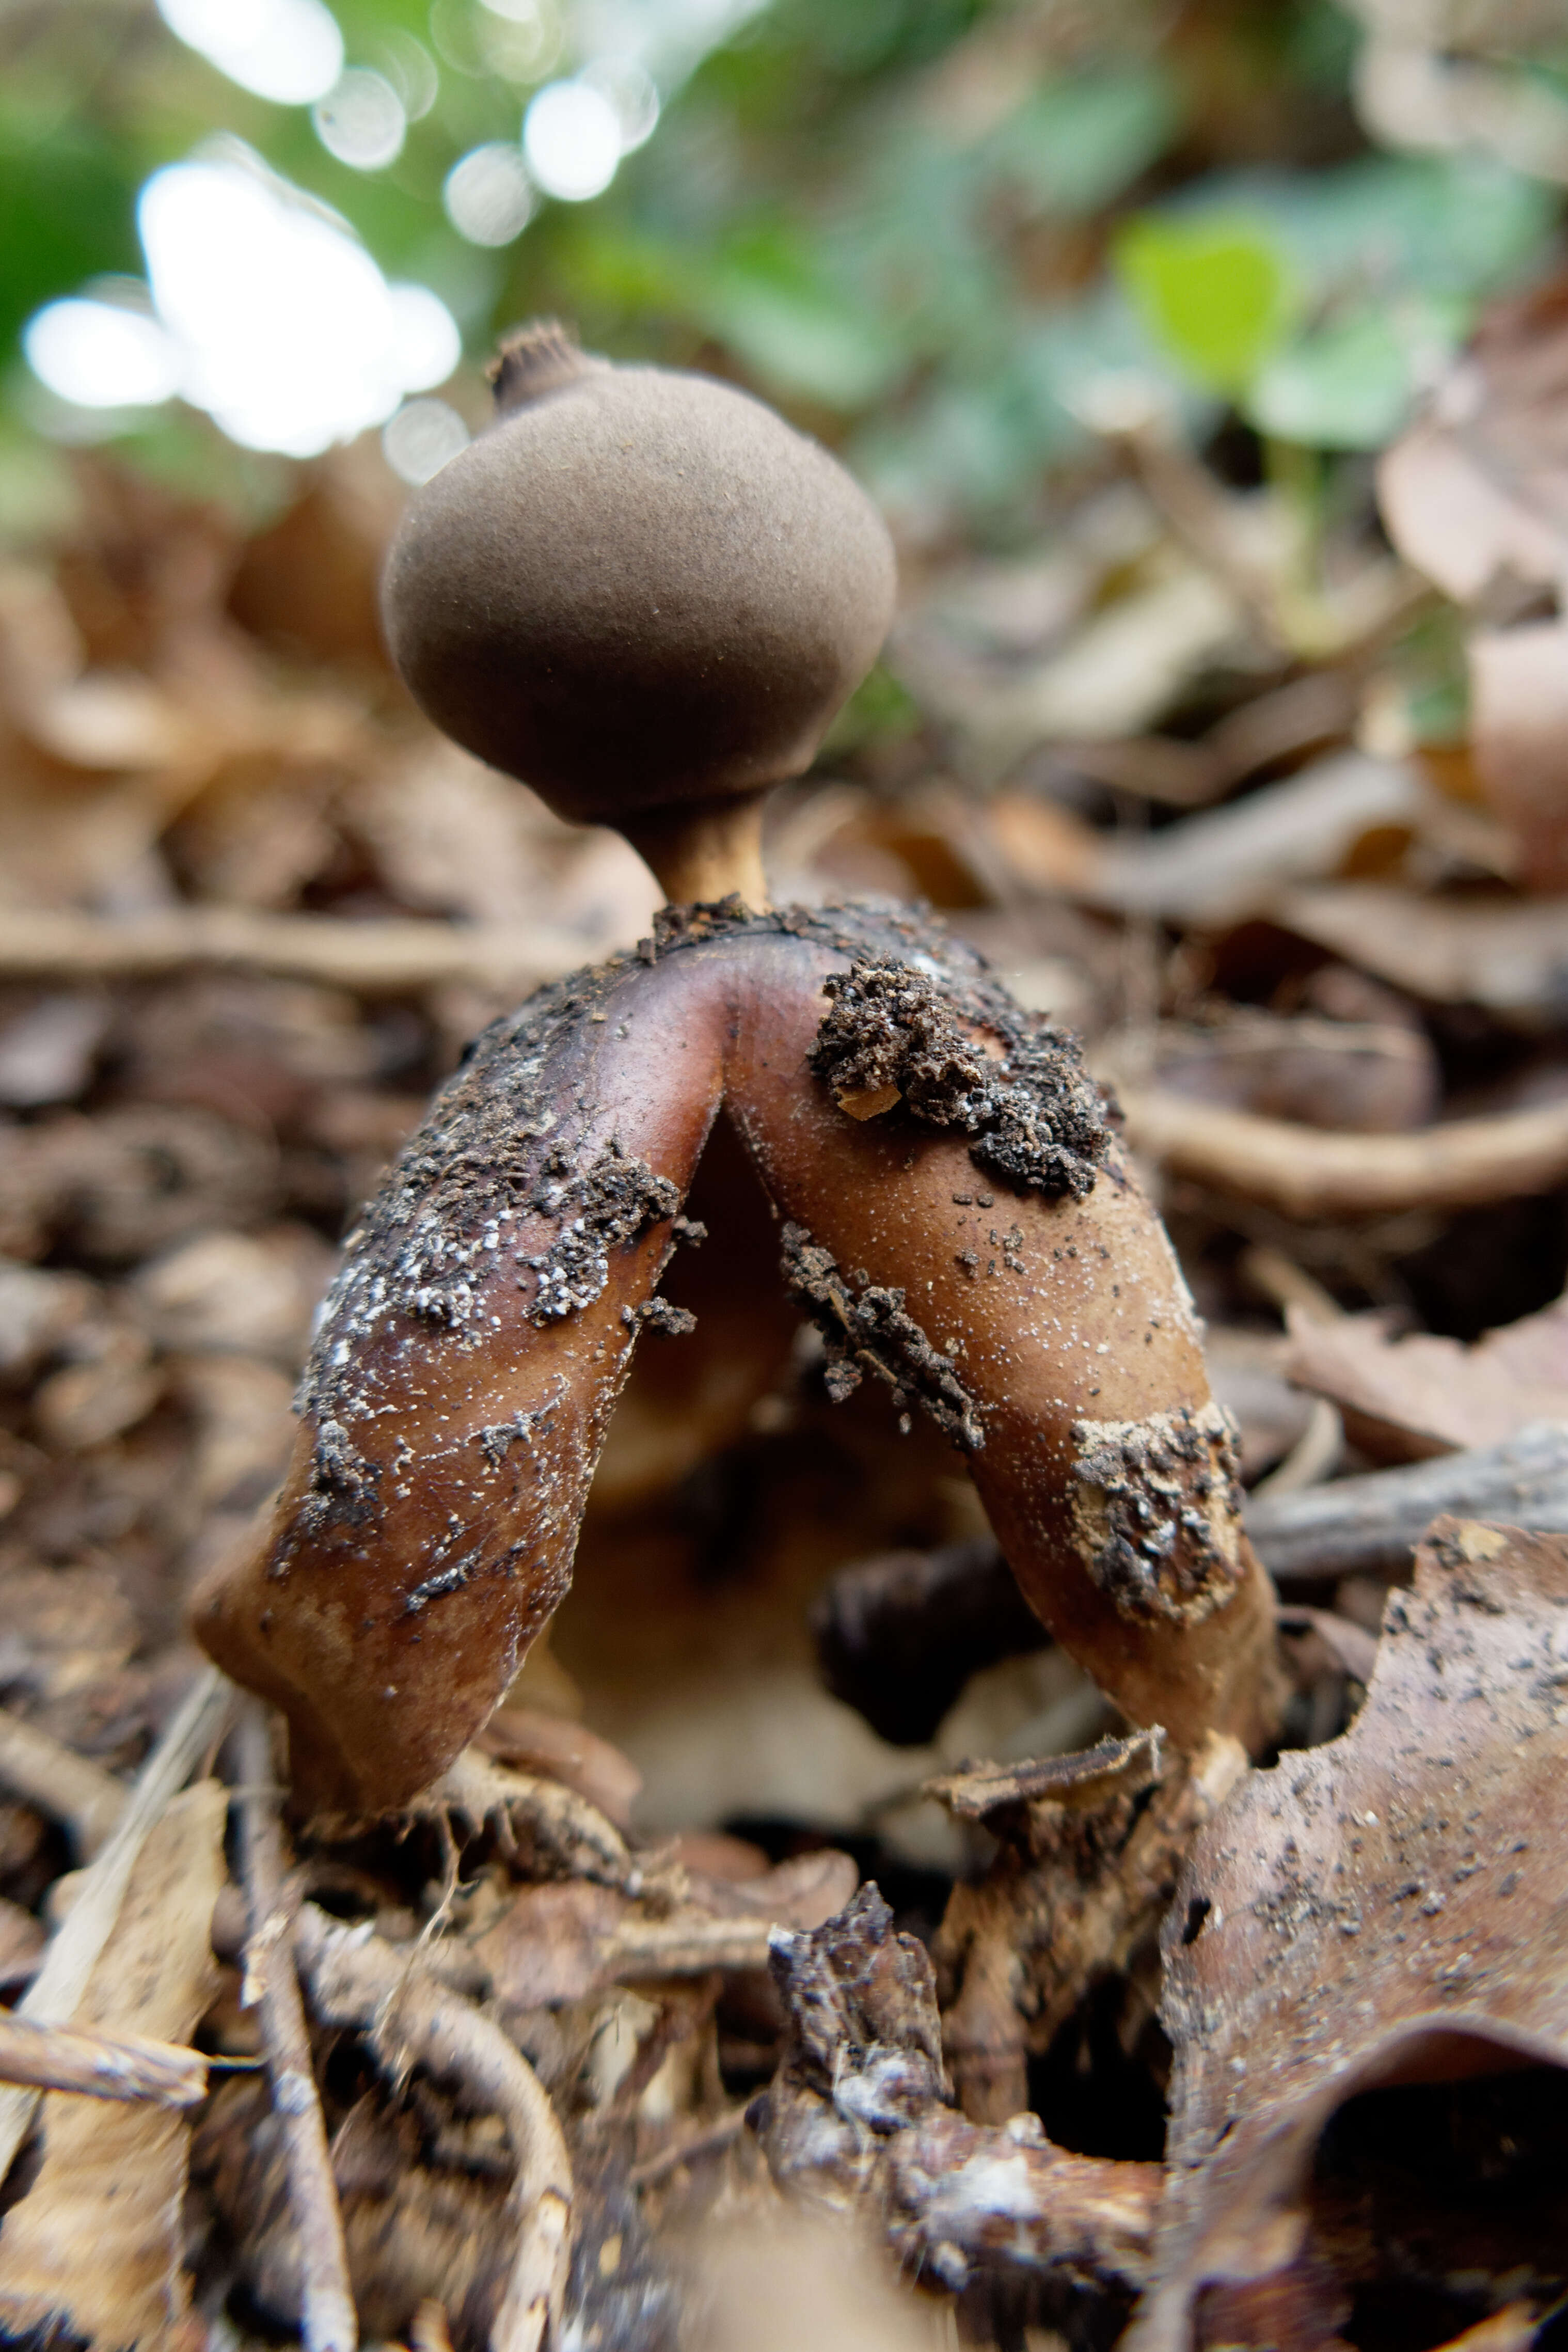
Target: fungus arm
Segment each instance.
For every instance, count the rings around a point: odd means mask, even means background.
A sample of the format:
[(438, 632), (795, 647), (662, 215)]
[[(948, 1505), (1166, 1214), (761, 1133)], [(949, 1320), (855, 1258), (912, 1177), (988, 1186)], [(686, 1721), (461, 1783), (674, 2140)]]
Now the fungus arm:
[(487, 1717), (567, 1587), (588, 1487), (612, 1407), (675, 1237), (677, 1214), (719, 1100), (717, 1026), (669, 975), (631, 959), (547, 991), (486, 1036), (410, 1143), (349, 1246), (303, 1385), (301, 1424), (287, 1483), (262, 1539), (216, 1570), (195, 1597), (194, 1629), (218, 1664), (288, 1716), (295, 1787), (315, 1807), (359, 1814), (401, 1805), (437, 1776)]
[[(1081, 1163), (1090, 1149), (1071, 1045), (1053, 1107), (1045, 1064), (1037, 1064), (1038, 1116), (1007, 1091), (1029, 1056), (1018, 1049), (1018, 1012), (995, 1013), (1014, 1034), (987, 1034), (982, 1020), (998, 993), (941, 942), (904, 965), (950, 1013), (958, 1039), (904, 998), (885, 1027), (894, 1058), (876, 1061), (874, 1023), (862, 1023), (859, 1060), (843, 1020), (842, 962), (806, 940), (778, 940), (747, 981), (727, 1069), (727, 1099), (785, 1226), (786, 1274), (829, 1338), (829, 1384), (883, 1380), (902, 1412), (925, 1411), (960, 1447), (1021, 1590), (1041, 1621), (1136, 1724), (1159, 1723), (1186, 1748), (1212, 1730), (1233, 1733), (1256, 1752), (1275, 1729), (1280, 1696), (1270, 1590), (1242, 1533), (1230, 1430), (1210, 1391), (1191, 1302), (1163, 1228), (1109, 1135), (1091, 1165), (1052, 1167), (1051, 1131), (1076, 1135)], [(1049, 1188), (989, 1171), (991, 1157), (1040, 1169)], [(964, 1062), (966, 1037), (1005, 1076), (994, 1085)], [(925, 1024), (925, 1045), (912, 1066), (910, 1039)], [(1017, 1142), (1033, 1118), (1034, 1161)], [(834, 1091), (833, 1069), (857, 1082)]]

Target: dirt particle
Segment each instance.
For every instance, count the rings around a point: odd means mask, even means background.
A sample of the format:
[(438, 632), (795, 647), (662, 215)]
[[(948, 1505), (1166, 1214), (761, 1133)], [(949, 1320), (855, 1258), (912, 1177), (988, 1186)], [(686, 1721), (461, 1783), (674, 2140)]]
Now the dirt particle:
[(1071, 1430), (1078, 1455), (1073, 1470), (1072, 1525), (1075, 1546), (1095, 1582), (1128, 1618), (1196, 1623), (1229, 1601), (1242, 1576), (1239, 1539), (1240, 1499), (1234, 1424), (1219, 1406), (1154, 1414), (1139, 1422), (1079, 1421)]
[(373, 1524), (378, 1515), (381, 1467), (360, 1454), (342, 1423), (328, 1418), (318, 1426), (308, 1481), (298, 1507), (287, 1541), (277, 1549), (268, 1570), (271, 1577), (282, 1578), (301, 1547), (334, 1527), (363, 1528)]
[(639, 1306), (622, 1307), (622, 1321), (629, 1329), (647, 1328), (663, 1337), (686, 1337), (696, 1328), (697, 1318), (691, 1310), (677, 1306), (656, 1294)]
[(609, 1281), (611, 1250), (632, 1243), (649, 1224), (674, 1218), (680, 1205), (679, 1188), (612, 1140), (585, 1171), (577, 1171), (561, 1151), (548, 1159), (530, 1206), (560, 1219), (557, 1238), (547, 1252), (519, 1261), (535, 1275), (537, 1286), (529, 1319), (541, 1326), (584, 1308), (598, 1299)]
[[(858, 958), (848, 973), (830, 975), (823, 986), (831, 1002), (807, 1060), (841, 1104), (862, 1117), (871, 1100), (901, 1101), (908, 1115), (930, 1126), (958, 1129), (971, 1139), (969, 1153), (979, 1168), (1049, 1197), (1084, 1197), (1092, 1188), (1110, 1140), (1101, 1101), (1070, 1035), (1019, 1007), (983, 973), (924, 969), (884, 952)], [(975, 1203), (990, 1209), (996, 1196), (981, 1192)]]
[(887, 1383), (894, 1407), (903, 1416), (911, 1404), (919, 1404), (950, 1439), (967, 1452), (979, 1452), (986, 1442), (978, 1407), (962, 1384), (954, 1358), (939, 1351), (918, 1323), (906, 1313), (904, 1289), (865, 1285), (857, 1291), (827, 1250), (815, 1244), (806, 1227), (787, 1223), (782, 1233), (782, 1268), (790, 1297), (809, 1317), (825, 1341), (825, 1385), (835, 1402), (850, 1396), (867, 1372)]

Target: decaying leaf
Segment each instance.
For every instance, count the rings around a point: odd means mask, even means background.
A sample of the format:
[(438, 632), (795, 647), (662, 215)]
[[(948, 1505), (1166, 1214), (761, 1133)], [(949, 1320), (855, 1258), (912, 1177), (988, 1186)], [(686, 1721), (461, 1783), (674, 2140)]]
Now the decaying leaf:
[[(109, 2347), (162, 2345), (185, 2304), (182, 2215), (191, 2133), (181, 2114), (143, 2106), (111, 2107), (86, 2095), (50, 2093), (42, 2105), (42, 2165), (26, 2197), (6, 2215), (0, 2242), (0, 2316), (9, 2330), (60, 2324), (79, 2339)], [(225, 1873), (222, 1846), (228, 1791), (208, 1780), (173, 1800), (141, 1851), (112, 1935), (77, 2016), (82, 2023), (184, 2043), (206, 2009), (214, 1985), (209, 1922)]]
[[(1356, 2288), (1372, 2283), (1469, 2298), (1468, 2317), (1528, 2295), (1537, 2307), (1568, 2286), (1568, 2197), (1559, 2146), (1540, 2154), (1542, 2121), (1561, 2138), (1568, 2047), (1568, 1989), (1560, 1957), (1568, 1818), (1568, 1539), (1445, 1518), (1418, 1554), (1415, 1590), (1391, 1598), (1366, 1706), (1342, 1738), (1249, 1775), (1200, 1835), (1165, 1931), (1166, 2021), (1176, 2052), (1166, 2197), (1151, 2293), (1131, 2341), (1143, 2352), (1222, 2342), (1333, 2347)], [(1440, 2107), (1411, 2105), (1398, 2127), (1360, 2115), (1364, 2146), (1342, 2109), (1359, 2094), (1445, 2084), (1486, 2075), (1504, 2121), (1489, 2144), (1477, 2123), (1446, 2119), (1474, 2174), (1457, 2208), (1453, 2173), (1390, 2221), (1390, 2179), (1421, 2175), (1424, 2134), (1446, 2127)]]
[(776, 1937), (770, 1965), (791, 2020), (791, 2038), (778, 2076), (755, 2116), (776, 2182), (816, 2211), (877, 2215), (904, 2264), (954, 2289), (986, 2273), (1093, 2284), (1117, 2295), (1144, 2284), (1162, 2180), (1158, 2166), (1072, 2156), (1049, 2143), (1035, 2116), (1022, 2112), (999, 2127), (968, 2125), (955, 2110), (946, 2070), (931, 1962), (915, 1937), (893, 1932), (892, 1915), (874, 1885), (865, 1886), (841, 1912), (813, 1932)]
[(1242, 1771), (1245, 1755), (1237, 1740), (1212, 1734), (1195, 1758), (1166, 1754), (1157, 1728), (1087, 1750), (1013, 1766), (980, 1765), (927, 1786), (957, 1817), (979, 1822), (998, 1839), (998, 1849), (984, 1875), (956, 1884), (933, 1948), (944, 2011), (944, 2045), (964, 2109), (976, 2121), (1001, 2124), (1028, 2106), (1027, 2056), (1043, 2053), (1091, 1986), (1153, 1961), (1158, 1927), (1192, 1837)]
[(766, 1964), (773, 1927), (810, 1928), (831, 1916), (852, 1894), (859, 1873), (848, 1855), (824, 1850), (798, 1857), (752, 1879), (732, 1883), (682, 1871), (685, 1898), (672, 1908), (667, 1899), (640, 1904), (615, 1888), (577, 1878), (522, 1889), (472, 1948), (500, 2000), (522, 2011), (575, 2000), (622, 1980), (724, 1969), (758, 1969)]
[(1415, 1460), (1453, 1449), (1500, 1443), (1539, 1419), (1568, 1419), (1568, 1301), (1560, 1300), (1542, 1311), (1490, 1333), (1468, 1348), (1452, 1338), (1419, 1332), (1394, 1338), (1381, 1315), (1357, 1316), (1322, 1323), (1291, 1309), (1290, 1371), (1294, 1381), (1339, 1404), (1353, 1439), (1378, 1461)]
[(1422, 419), (1384, 457), (1378, 480), (1385, 520), (1400, 551), (1471, 612), (1479, 625), (1470, 639), (1471, 734), (1476, 772), (1491, 804), (1518, 837), (1521, 878), (1539, 889), (1561, 888), (1568, 878), (1568, 756), (1563, 748), (1564, 674), (1568, 674), (1568, 629), (1540, 613), (1554, 606), (1568, 575), (1568, 455), (1562, 426), (1563, 388), (1568, 384), (1568, 284), (1558, 278), (1521, 299), (1497, 306)]
[(1542, 587), (1561, 578), (1568, 551), (1568, 468), (1563, 432), (1562, 394), (1568, 378), (1568, 284), (1557, 279), (1523, 299), (1496, 306), (1435, 399), (1430, 413), (1388, 449), (1379, 466), (1378, 488), (1385, 520), (1400, 551), (1458, 602), (1477, 606), (1501, 580)]
[(1082, 893), (1101, 905), (1201, 925), (1223, 925), (1265, 910), (1278, 890), (1343, 872), (1362, 843), (1371, 835), (1407, 837), (1419, 829), (1427, 796), (1414, 765), (1350, 751), (1333, 754), (1286, 780), (1220, 808), (1188, 816), (1142, 841), (1117, 844), (1105, 851)]
[(1559, 1023), (1568, 991), (1568, 898), (1521, 902), (1500, 896), (1423, 898), (1405, 890), (1368, 881), (1301, 887), (1281, 894), (1272, 908), (1273, 919), (1288, 929), (1433, 1003), (1478, 1005), (1520, 1029), (1531, 1030)]
[(1196, 1099), (1332, 1130), (1383, 1134), (1424, 1127), (1435, 1117), (1440, 1098), (1440, 1077), (1434, 1051), (1425, 1034), (1414, 1024), (1327, 1018), (1312, 1013), (1286, 1018), (1249, 1009), (1202, 1024), (1163, 1024), (1155, 1043), (1157, 1084)]

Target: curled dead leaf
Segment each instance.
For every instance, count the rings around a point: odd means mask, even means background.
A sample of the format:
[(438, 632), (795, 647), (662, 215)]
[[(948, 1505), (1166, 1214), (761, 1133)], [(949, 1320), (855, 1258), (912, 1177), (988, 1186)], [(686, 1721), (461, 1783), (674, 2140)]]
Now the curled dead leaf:
[(1382, 1315), (1345, 1317), (1331, 1324), (1313, 1321), (1297, 1308), (1290, 1312), (1290, 1374), (1297, 1383), (1333, 1401), (1343, 1412), (1352, 1439), (1377, 1461), (1412, 1461), (1451, 1450), (1501, 1443), (1542, 1418), (1568, 1421), (1568, 1301), (1562, 1301), (1488, 1334), (1469, 1347), (1441, 1334), (1415, 1333), (1393, 1337)]
[[(1568, 2210), (1560, 2163), (1510, 2164), (1504, 2136), (1496, 2177), (1478, 2181), (1459, 2210), (1437, 2187), (1394, 2229), (1378, 2210), (1376, 2174), (1348, 2218), (1323, 2135), (1357, 2095), (1491, 2076), (1557, 2113), (1568, 2062), (1568, 1990), (1558, 1950), (1568, 1842), (1568, 1538), (1446, 1518), (1418, 1554), (1415, 1589), (1391, 1597), (1365, 1708), (1342, 1738), (1249, 1775), (1199, 1836), (1165, 1929), (1165, 2019), (1176, 2048), (1167, 2189), (1149, 2295), (1130, 2341), (1139, 2351), (1272, 2339), (1288, 2314), (1291, 2344), (1333, 2346), (1356, 2287), (1374, 2283), (1433, 2293), (1467, 2269), (1483, 2307), (1527, 2291), (1538, 2307), (1568, 2285)], [(1411, 2116), (1398, 2156), (1419, 2175), (1419, 2119)]]

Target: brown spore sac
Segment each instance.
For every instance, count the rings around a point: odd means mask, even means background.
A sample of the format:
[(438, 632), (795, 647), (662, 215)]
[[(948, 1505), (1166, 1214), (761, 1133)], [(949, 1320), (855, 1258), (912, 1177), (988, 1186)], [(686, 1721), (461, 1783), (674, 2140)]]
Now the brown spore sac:
[(814, 1324), (825, 1342), (825, 1387), (835, 1402), (849, 1397), (867, 1372), (888, 1386), (894, 1408), (904, 1416), (910, 1404), (919, 1403), (942, 1432), (965, 1452), (977, 1452), (986, 1441), (979, 1409), (959, 1378), (956, 1360), (939, 1350), (905, 1307), (905, 1290), (847, 1279), (829, 1251), (815, 1244), (806, 1227), (787, 1222), (782, 1232), (782, 1270), (789, 1295)]
[(1077, 1042), (1065, 1032), (1023, 1011), (998, 986), (977, 973), (957, 984), (884, 953), (859, 959), (847, 974), (830, 974), (822, 985), (831, 1003), (808, 1059), (844, 1110), (858, 1118), (879, 1116), (901, 1100), (916, 1120), (967, 1134), (975, 1165), (1046, 1197), (1086, 1197), (1105, 1158), (1109, 1136), (1101, 1096), (1083, 1068)]
[(509, 345), (498, 362), (497, 421), (411, 499), (389, 554), (382, 584), (382, 613), (392, 657), (414, 698), (443, 730), (491, 765), (528, 782), (562, 815), (622, 824), (691, 804), (716, 808), (805, 771), (836, 710), (871, 667), (892, 619), (895, 563), (887, 530), (865, 493), (826, 450), (739, 389), (700, 375), (609, 363), (578, 352), (559, 329), (545, 329)]

